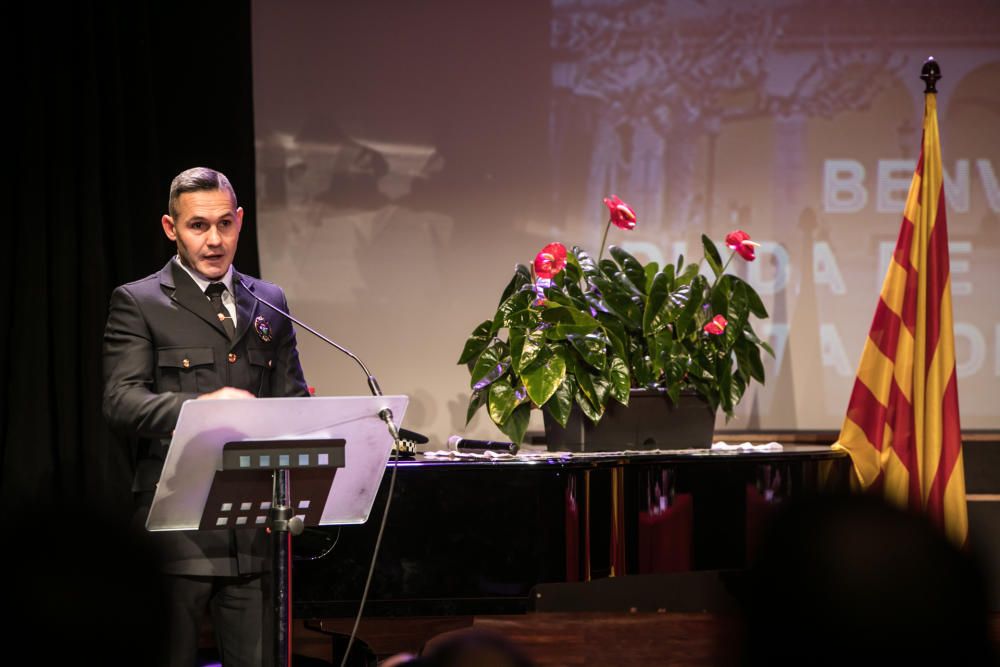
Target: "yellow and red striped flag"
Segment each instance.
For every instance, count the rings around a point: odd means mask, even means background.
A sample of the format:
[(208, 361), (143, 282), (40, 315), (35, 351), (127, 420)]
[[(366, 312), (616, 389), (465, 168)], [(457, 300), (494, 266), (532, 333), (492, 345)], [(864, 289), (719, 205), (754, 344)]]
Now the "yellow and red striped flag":
[(887, 500), (897, 505), (923, 511), (956, 543), (964, 544), (967, 533), (967, 513), (959, 415), (943, 173), (935, 92), (926, 92), (921, 153), (908, 194), (898, 240), (881, 291), (880, 298), (862, 355), (843, 426), (835, 446), (848, 450), (862, 489), (879, 485)]

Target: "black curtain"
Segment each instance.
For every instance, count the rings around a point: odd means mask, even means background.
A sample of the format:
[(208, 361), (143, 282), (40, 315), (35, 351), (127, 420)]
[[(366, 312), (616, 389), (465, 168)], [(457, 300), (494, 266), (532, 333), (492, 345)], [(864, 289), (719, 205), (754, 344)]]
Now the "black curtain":
[(157, 271), (174, 252), (159, 226), (173, 175), (197, 164), (218, 169), (229, 175), (247, 215), (235, 264), (243, 271), (259, 276), (255, 226), (250, 2), (115, 3), (92, 0), (58, 5), (26, 3), (9, 10), (2, 29), (8, 118), (1, 201), (6, 209), (0, 270), (0, 467), (3, 500), (30, 501), (50, 497), (57, 501), (128, 510), (131, 469), (128, 449), (108, 433), (101, 416), (101, 342), (110, 292), (115, 286)]

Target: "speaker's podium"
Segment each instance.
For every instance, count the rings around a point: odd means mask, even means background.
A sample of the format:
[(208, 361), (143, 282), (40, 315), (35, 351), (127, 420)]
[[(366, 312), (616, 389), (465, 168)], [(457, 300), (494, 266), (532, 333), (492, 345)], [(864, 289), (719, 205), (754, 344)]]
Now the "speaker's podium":
[(277, 665), (290, 664), (290, 538), (305, 526), (359, 524), (367, 521), (395, 441), (379, 413), (387, 409), (400, 424), (409, 399), (404, 396), (355, 397), (287, 398), (188, 401), (183, 404), (146, 524), (148, 530), (157, 531), (269, 528), (272, 537), (275, 619), (274, 651)]

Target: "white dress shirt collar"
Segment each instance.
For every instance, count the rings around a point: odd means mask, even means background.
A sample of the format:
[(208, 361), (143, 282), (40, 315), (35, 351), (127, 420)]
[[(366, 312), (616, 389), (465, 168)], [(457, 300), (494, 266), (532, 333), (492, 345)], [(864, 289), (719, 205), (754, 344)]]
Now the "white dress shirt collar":
[(220, 280), (209, 280), (196, 271), (188, 267), (180, 260), (179, 256), (175, 255), (173, 259), (196, 283), (201, 291), (204, 293), (208, 286), (214, 282), (223, 282), (230, 295), (234, 295), (233, 284), (233, 268), (231, 264), (226, 273)]

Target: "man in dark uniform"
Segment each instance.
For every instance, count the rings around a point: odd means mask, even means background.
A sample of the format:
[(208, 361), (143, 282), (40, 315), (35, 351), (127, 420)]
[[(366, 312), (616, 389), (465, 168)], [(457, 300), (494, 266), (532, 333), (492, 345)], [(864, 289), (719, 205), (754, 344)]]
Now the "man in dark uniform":
[[(183, 401), (308, 395), (297, 353), (294, 331), (289, 321), (255, 300), (248, 290), (287, 310), (284, 292), (277, 286), (236, 272), (232, 266), (244, 214), (225, 175), (207, 168), (193, 168), (178, 175), (171, 184), (168, 211), (160, 220), (167, 237), (177, 245), (177, 254), (157, 273), (117, 288), (112, 294), (104, 341), (104, 414), (114, 430), (138, 440), (137, 465), (133, 488), (141, 517), (145, 520)], [(264, 610), (269, 608), (268, 584), (263, 573), (269, 551), (262, 530), (154, 533), (163, 551), (170, 608), (169, 665), (195, 665), (200, 622), (207, 607), (210, 611), (224, 665), (260, 665), (269, 652), (263, 650)]]

